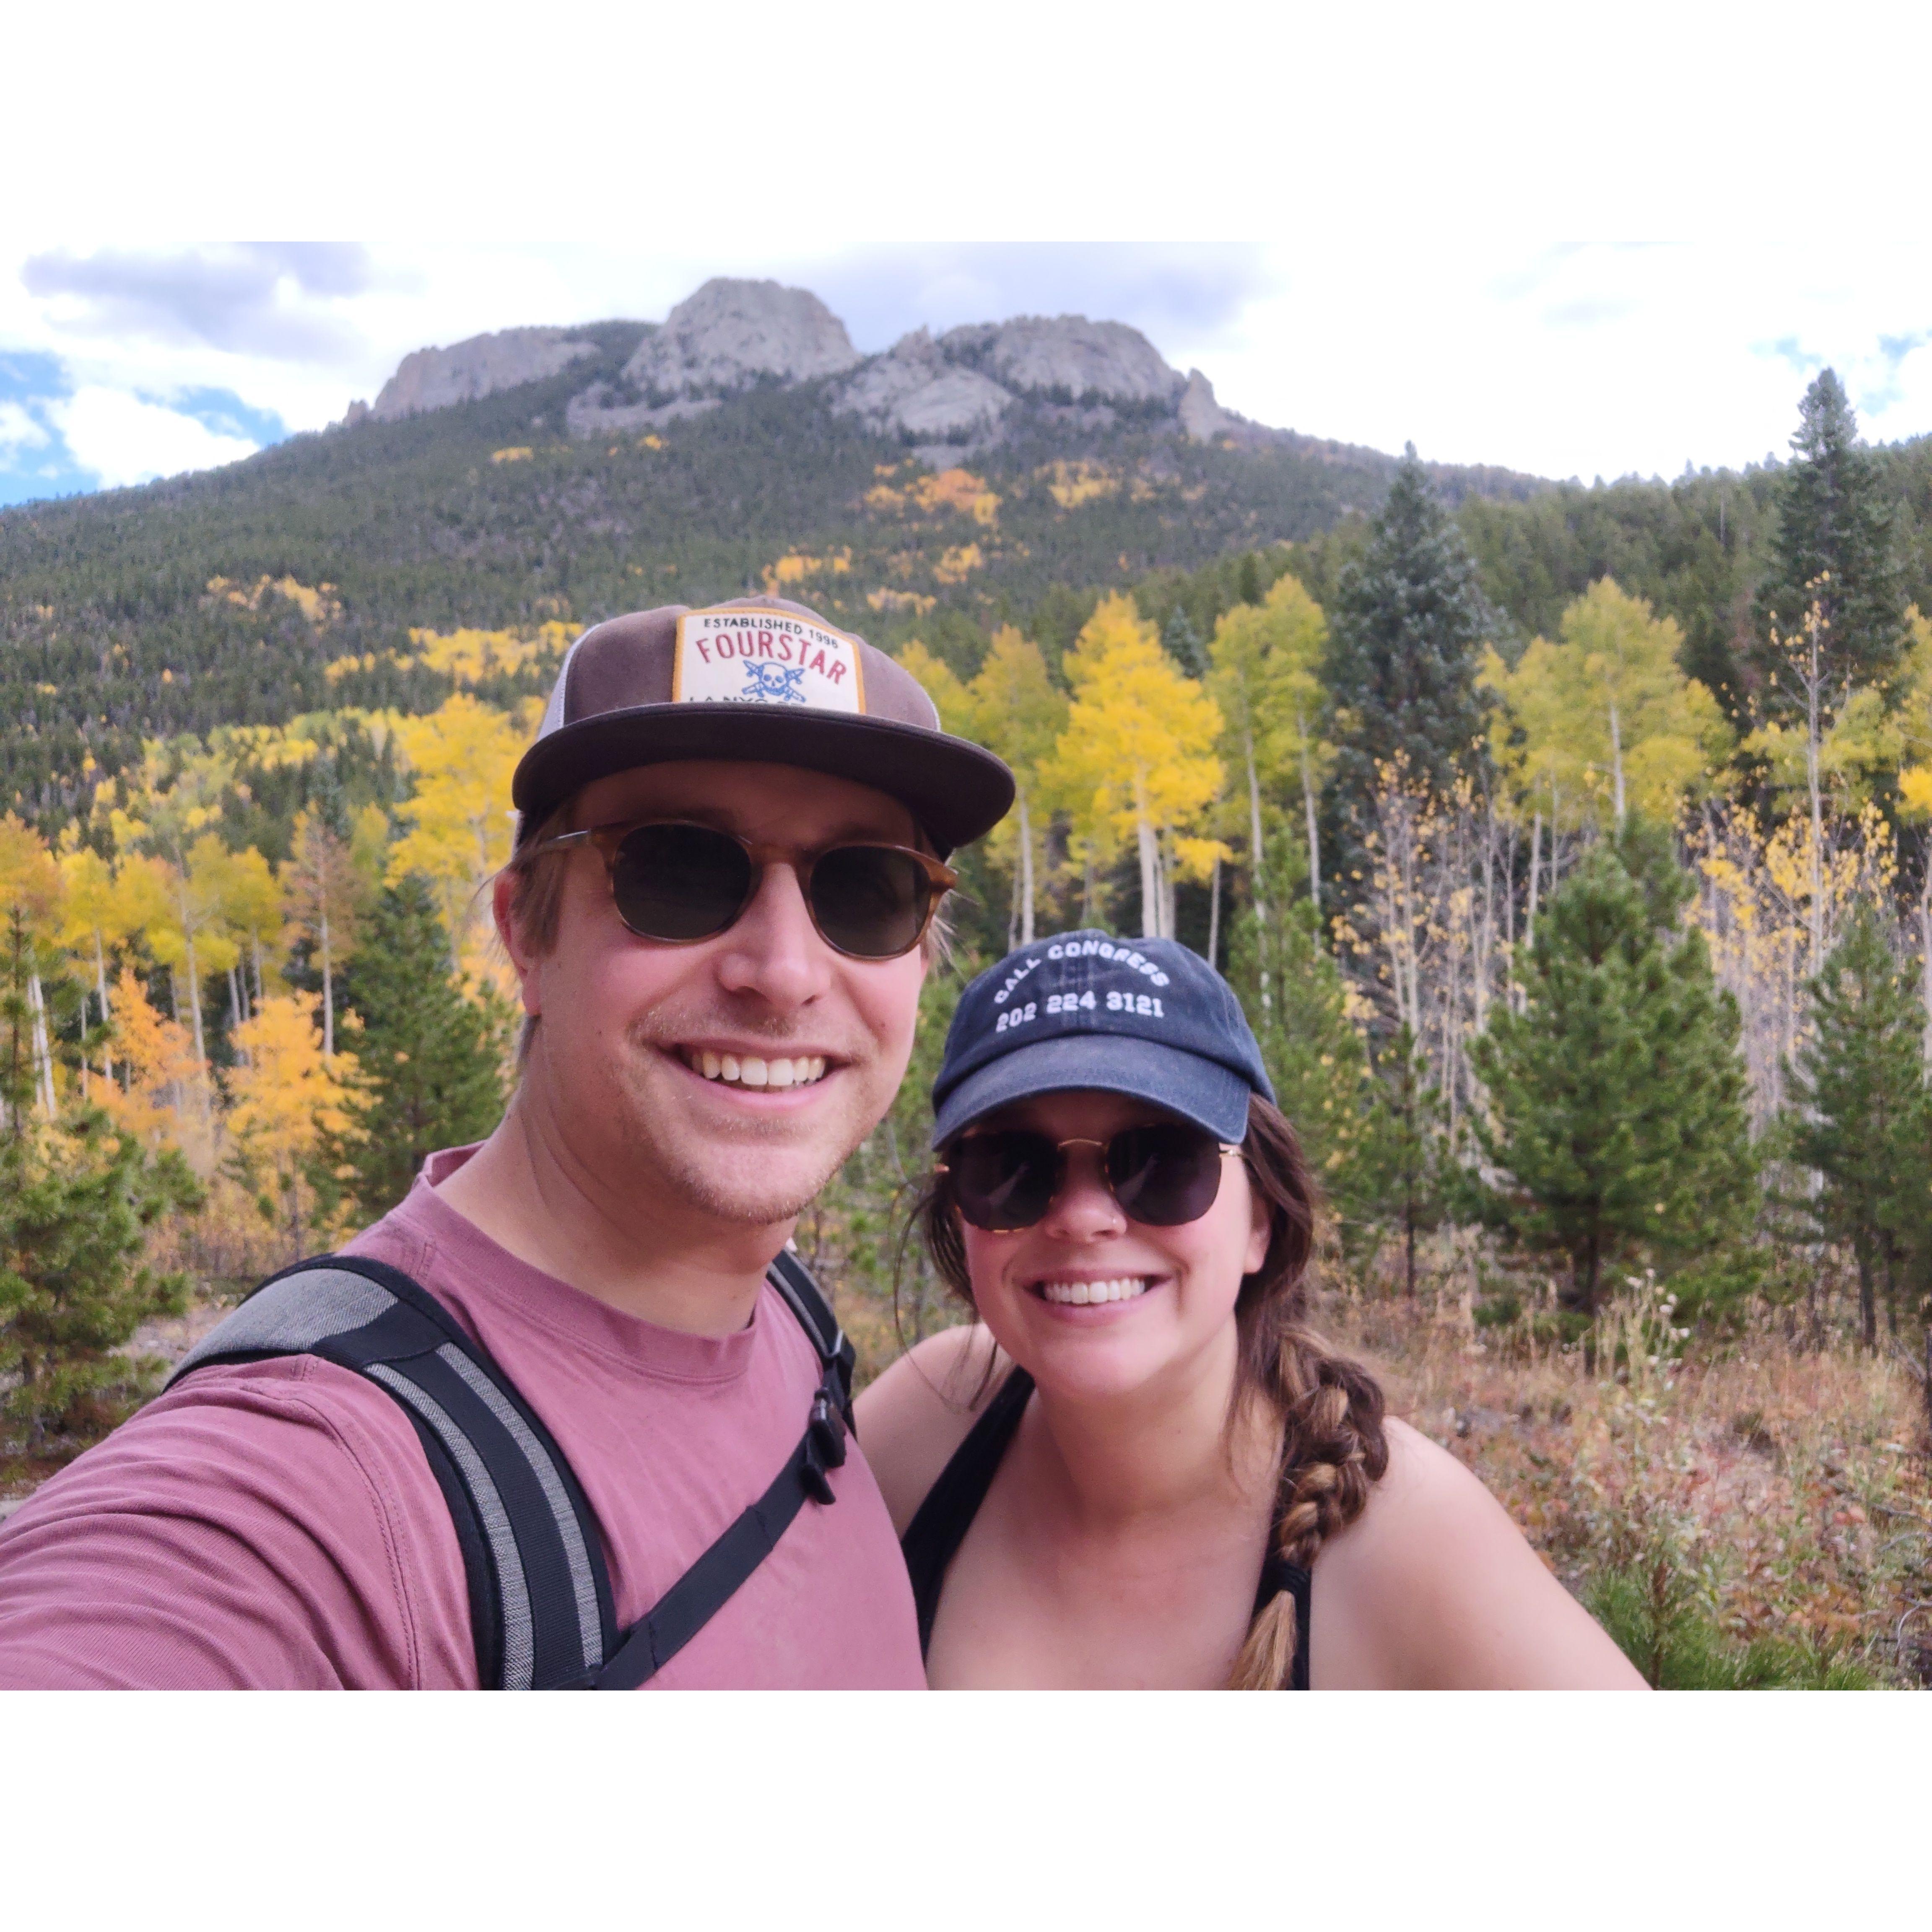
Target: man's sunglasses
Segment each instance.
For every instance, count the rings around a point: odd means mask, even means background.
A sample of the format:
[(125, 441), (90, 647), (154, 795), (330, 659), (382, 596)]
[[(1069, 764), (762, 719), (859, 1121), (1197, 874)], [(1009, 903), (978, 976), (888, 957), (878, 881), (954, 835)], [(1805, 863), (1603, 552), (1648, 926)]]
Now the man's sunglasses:
[(953, 1143), (938, 1167), (962, 1216), (986, 1232), (1013, 1232), (1035, 1226), (1044, 1217), (1065, 1183), (1067, 1148), (1079, 1146), (1100, 1148), (1104, 1180), (1123, 1214), (1145, 1226), (1175, 1226), (1198, 1220), (1210, 1210), (1218, 1195), (1225, 1156), (1240, 1150), (1198, 1127), (1180, 1122), (1160, 1122), (1124, 1129), (1106, 1142), (1076, 1138), (1056, 1143), (1045, 1134), (1016, 1129), (969, 1135)]
[(540, 841), (524, 857), (587, 843), (604, 859), (616, 910), (626, 928), (638, 937), (668, 944), (691, 944), (714, 938), (730, 928), (748, 908), (767, 866), (781, 862), (793, 868), (814, 928), (828, 945), (847, 956), (872, 962), (898, 958), (922, 940), (945, 893), (957, 885), (957, 874), (929, 855), (887, 844), (844, 843), (815, 851), (756, 844), (711, 826), (682, 821), (632, 821), (568, 832)]

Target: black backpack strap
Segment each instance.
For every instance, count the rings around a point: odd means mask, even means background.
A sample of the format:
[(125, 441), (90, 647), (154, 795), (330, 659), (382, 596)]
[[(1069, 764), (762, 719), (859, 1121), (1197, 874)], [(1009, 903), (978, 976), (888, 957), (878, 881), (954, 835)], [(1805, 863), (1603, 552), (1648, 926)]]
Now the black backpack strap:
[(299, 1264), (270, 1279), (190, 1354), (170, 1376), (170, 1385), (201, 1366), (309, 1353), (363, 1375), (390, 1395), (410, 1417), (449, 1506), (465, 1564), (481, 1683), (489, 1688), (540, 1688), (578, 1679), (609, 1654), (616, 1630), (608, 1579), (592, 1513), (562, 1451), (518, 1392), (437, 1300), (403, 1272), (370, 1259), (326, 1257)]
[(854, 1352), (823, 1292), (796, 1253), (787, 1249), (776, 1258), (766, 1277), (788, 1304), (819, 1356), (822, 1372), (804, 1435), (785, 1465), (761, 1497), (740, 1515), (623, 1637), (609, 1661), (582, 1680), (582, 1688), (632, 1690), (648, 1681), (710, 1621), (770, 1554), (808, 1500), (829, 1507), (836, 1499), (828, 1474), (845, 1462), (851, 1426), (850, 1388)]
[(852, 1380), (856, 1357), (854, 1346), (843, 1332), (828, 1299), (794, 1250), (789, 1247), (781, 1250), (768, 1270), (768, 1280), (788, 1304), (818, 1353), (823, 1368), (836, 1372), (839, 1394), (837, 1402), (849, 1431), (855, 1429), (851, 1406)]
[(272, 1276), (177, 1366), (169, 1386), (200, 1366), (308, 1353), (353, 1370), (385, 1390), (408, 1414), (448, 1502), (464, 1561), (481, 1683), (490, 1688), (636, 1688), (692, 1640), (768, 1556), (808, 1500), (828, 1506), (836, 1499), (829, 1474), (847, 1460), (854, 1352), (823, 1292), (795, 1253), (783, 1252), (767, 1275), (811, 1342), (822, 1368), (803, 1437), (774, 1480), (634, 1626), (618, 1635), (608, 1576), (593, 1514), (560, 1447), (502, 1372), (429, 1292), (399, 1270), (362, 1258), (318, 1257)]

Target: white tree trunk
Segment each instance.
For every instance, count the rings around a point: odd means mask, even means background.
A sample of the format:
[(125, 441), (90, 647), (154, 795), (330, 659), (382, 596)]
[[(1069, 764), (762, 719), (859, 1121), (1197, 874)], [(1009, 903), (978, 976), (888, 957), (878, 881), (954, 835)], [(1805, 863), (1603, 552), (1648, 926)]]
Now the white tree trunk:
[(332, 958), (328, 920), (326, 904), (322, 910), (320, 924), (322, 974), (323, 1054), (326, 1060), (333, 1059), (334, 1040)]
[(1613, 754), (1614, 814), (1618, 832), (1623, 831), (1626, 815), (1626, 800), (1624, 768), (1622, 754), (1619, 715), (1614, 700), (1609, 706), (1609, 718)]
[(1217, 968), (1221, 908), (1222, 880), (1222, 862), (1218, 853), (1213, 861), (1210, 886), (1210, 915), (1208, 960), (1210, 967)]
[(1251, 888), (1257, 924), (1257, 949), (1259, 963), (1258, 988), (1264, 1026), (1271, 1012), (1271, 989), (1268, 939), (1268, 906), (1264, 880), (1262, 824), (1252, 728), (1246, 733), (1245, 745), (1250, 807), (1250, 860)]
[(1020, 870), (1022, 892), (1020, 943), (1024, 945), (1033, 943), (1035, 935), (1035, 891), (1033, 844), (1027, 795), (1023, 787), (1018, 793), (1018, 829), (1021, 855)]
[(1532, 848), (1529, 861), (1528, 894), (1525, 928), (1525, 950), (1533, 950), (1534, 931), (1538, 909), (1540, 876), (1542, 860), (1542, 817), (1540, 810), (1534, 814)]
[(35, 1096), (46, 1118), (51, 1121), (56, 1113), (50, 1045), (44, 998), (39, 974), (36, 971), (28, 975), (28, 1004), (32, 1020), (32, 1041)]
[[(111, 1025), (111, 1015), (104, 968), (104, 953), (101, 933), (97, 927), (94, 934), (97, 971), (97, 992), (104, 1028)], [(110, 1043), (103, 1042), (103, 1076), (110, 1084), (113, 1078), (113, 1064)]]
[(1142, 899), (1142, 937), (1160, 938), (1160, 886), (1158, 842), (1155, 830), (1143, 810), (1137, 817), (1136, 826)]
[(1318, 912), (1322, 904), (1321, 867), (1316, 806), (1306, 732), (1300, 711), (1297, 708), (1297, 727), (1300, 751), (1300, 764), (1310, 871), (1310, 898)]

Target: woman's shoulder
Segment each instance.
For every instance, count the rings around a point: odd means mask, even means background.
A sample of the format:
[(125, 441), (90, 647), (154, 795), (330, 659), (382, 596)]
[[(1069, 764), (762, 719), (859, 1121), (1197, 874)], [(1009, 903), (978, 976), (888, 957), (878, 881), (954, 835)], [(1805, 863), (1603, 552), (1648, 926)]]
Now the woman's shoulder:
[(857, 1396), (855, 1406), (861, 1448), (880, 1485), (898, 1533), (902, 1536), (932, 1485), (1005, 1380), (1012, 1364), (982, 1324), (968, 1324), (944, 1330), (919, 1342), (887, 1368)]
[(1407, 1424), (1392, 1418), (1384, 1424), (1389, 1463), (1358, 1519), (1326, 1543), (1313, 1569), (1310, 1672), (1317, 1686), (1406, 1688), (1641, 1688), (1641, 1680), (1612, 1640), (1564, 1588), (1487, 1488), (1454, 1456)]

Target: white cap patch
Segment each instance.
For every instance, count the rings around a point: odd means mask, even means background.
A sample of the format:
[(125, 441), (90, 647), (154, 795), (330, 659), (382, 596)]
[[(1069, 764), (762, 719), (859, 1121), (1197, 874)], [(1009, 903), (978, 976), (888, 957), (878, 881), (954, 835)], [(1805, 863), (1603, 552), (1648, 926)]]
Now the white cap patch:
[(740, 608), (688, 612), (678, 620), (672, 701), (798, 705), (862, 714), (865, 710), (861, 667), (856, 642), (844, 634), (780, 610)]

